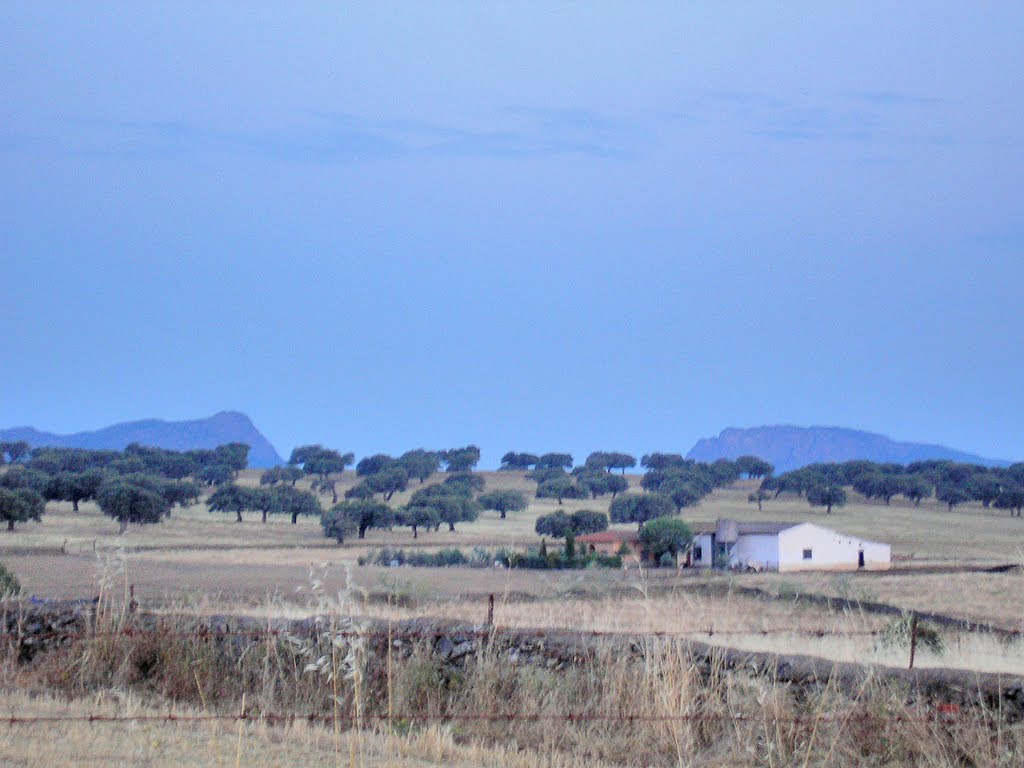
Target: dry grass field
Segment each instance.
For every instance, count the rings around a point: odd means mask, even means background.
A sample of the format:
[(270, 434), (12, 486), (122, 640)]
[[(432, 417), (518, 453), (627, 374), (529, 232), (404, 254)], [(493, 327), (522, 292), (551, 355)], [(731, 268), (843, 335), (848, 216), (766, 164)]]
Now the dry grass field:
[[(232, 767), (267, 768), (296, 765), (327, 768), (354, 765), (363, 768), (481, 768), (498, 765), (513, 768), (570, 765), (542, 754), (476, 743), (457, 744), (450, 726), (433, 724), (401, 737), (392, 734), (343, 732), (337, 735), (330, 727), (298, 721), (285, 725), (270, 725), (264, 722), (239, 723), (217, 720), (190, 722), (189, 717), (203, 718), (204, 710), (186, 707), (156, 709), (130, 696), (70, 700), (16, 693), (5, 696), (0, 716), (16, 713), (21, 717), (61, 718), (87, 711), (100, 718), (130, 718), (105, 722), (49, 722), (10, 725), (0, 729), (0, 764), (11, 768), (71, 765), (93, 768), (114, 765), (143, 766), (150, 768), (197, 768)], [(174, 723), (164, 719), (170, 714), (183, 719)]]
[[(563, 571), (359, 566), (358, 558), (381, 547), (536, 547), (535, 519), (560, 507), (552, 500), (532, 500), (528, 511), (501, 520), (495, 512), (452, 532), (377, 531), (339, 547), (324, 538), (317, 519), (233, 522), (233, 516), (209, 513), (203, 504), (179, 511), (161, 525), (133, 528), (124, 535), (89, 502), (76, 514), (66, 504), (50, 504), (42, 522), (0, 535), (0, 560), (21, 580), (25, 594), (48, 598), (83, 598), (101, 591), (124, 600), (130, 584), (146, 609), (178, 614), (237, 614), (273, 618), (305, 618), (339, 593), (358, 615), (400, 620), (426, 615), (482, 623), (490, 594), (496, 595), (494, 620), (499, 626), (573, 629), (600, 633), (659, 634), (745, 650), (804, 654), (871, 665), (906, 666), (907, 650), (878, 640), (894, 619), (857, 609), (856, 602), (870, 600), (1024, 630), (1024, 572), (984, 573), (977, 568), (1024, 561), (1024, 525), (1004, 514), (971, 504), (950, 513), (942, 505), (872, 504), (856, 497), (830, 517), (790, 495), (765, 503), (763, 512), (745, 500), (752, 484), (740, 482), (683, 513), (689, 523), (708, 523), (718, 519), (810, 521), (892, 544), (898, 568), (880, 573), (733, 574), (653, 569)], [(609, 707), (631, 706), (656, 718), (628, 732), (601, 725), (419, 723), (414, 727), (337, 733), (323, 725), (220, 721), (166, 722), (167, 702), (130, 693), (131, 683), (105, 683), (93, 697), (65, 699), (15, 688), (4, 693), (5, 712), (58, 718), (67, 713), (142, 716), (137, 721), (19, 724), (0, 730), (0, 765), (50, 764), (179, 766), (206, 765), (497, 766), (640, 764), (692, 765), (691, 754), (712, 765), (847, 765), (857, 761), (868, 735), (830, 724), (819, 741), (777, 719), (794, 706), (782, 689), (751, 680), (713, 683), (723, 687), (699, 691), (679, 658), (668, 675), (656, 662), (652, 679), (639, 688), (623, 665), (591, 670), (567, 689), (553, 677), (515, 679), (523, 707), (541, 697), (553, 711), (592, 685)], [(957, 766), (960, 743), (976, 743), (984, 751), (978, 765), (1011, 765), (1022, 736), (1017, 730), (999, 737), (1012, 747), (990, 749), (987, 728), (939, 734), (911, 719), (886, 735), (879, 764)], [(990, 635), (941, 629), (942, 653), (920, 648), (916, 665), (1024, 675), (1024, 644)], [(747, 711), (751, 723), (721, 730), (711, 724), (663, 722), (711, 696), (727, 712)], [(903, 701), (884, 690), (852, 700), (826, 690), (814, 706), (821, 712), (863, 705), (865, 712), (902, 711)], [(504, 707), (508, 682), (497, 669), (470, 687), (471, 706)], [(488, 489), (515, 488), (532, 497), (534, 484), (518, 473), (485, 473)], [(798, 599), (803, 594), (845, 598), (854, 604), (840, 611)], [(608, 499), (566, 502), (563, 509), (608, 509)], [(203, 715), (205, 710), (173, 704), (178, 715)], [(426, 684), (411, 667), (404, 685)], [(249, 470), (241, 481), (256, 484), (260, 473)], [(340, 494), (356, 480), (348, 473), (339, 485)], [(393, 501), (403, 503), (415, 486)]]
[[(875, 648), (871, 637), (842, 637), (844, 630), (878, 630), (885, 622), (865, 614), (841, 614), (787, 600), (764, 600), (728, 591), (728, 598), (710, 597), (689, 587), (757, 587), (782, 598), (803, 593), (872, 601), (1024, 630), (1023, 573), (935, 572), (935, 568), (1024, 562), (1021, 521), (973, 504), (951, 512), (931, 500), (916, 506), (895, 501), (890, 507), (857, 499), (830, 516), (789, 495), (765, 503), (763, 512), (745, 500), (752, 483), (740, 482), (734, 488), (717, 491), (683, 517), (698, 524), (728, 516), (746, 520), (811, 520), (849, 532), (893, 543), (893, 554), (911, 559), (890, 573), (716, 574), (654, 570), (561, 572), (491, 569), (388, 568), (357, 565), (357, 558), (381, 546), (421, 547), (536, 546), (535, 517), (559, 508), (555, 500), (532, 500), (529, 510), (502, 520), (493, 511), (455, 531), (423, 532), (415, 542), (407, 529), (369, 532), (367, 538), (340, 547), (324, 538), (316, 519), (272, 519), (264, 526), (254, 517), (238, 525), (230, 515), (209, 513), (203, 504), (176, 512), (163, 524), (132, 529), (124, 535), (89, 502), (76, 514), (65, 504), (50, 504), (43, 521), (0, 536), (0, 559), (19, 577), (27, 594), (68, 599), (97, 593), (101, 570), (117, 569), (122, 583), (134, 585), (137, 598), (149, 606), (215, 612), (299, 615), (311, 608), (309, 584), (314, 572), (333, 593), (353, 585), (370, 598), (365, 611), (378, 614), (387, 595), (407, 606), (394, 614), (405, 618), (418, 612), (477, 621), (484, 617), (486, 594), (498, 595), (497, 621), (507, 625), (576, 627), (604, 631), (659, 631), (707, 636), (709, 628), (720, 633), (713, 641), (753, 650), (799, 650), (839, 660), (900, 664), (903, 658)], [(1019, 646), (951, 635), (946, 654), (921, 663), (1011, 672), (1023, 668)], [(515, 488), (532, 497), (533, 483), (519, 473), (485, 473), (488, 488)], [(824, 630), (824, 637), (763, 635), (764, 630), (789, 626)], [(607, 509), (608, 499), (564, 502), (564, 509)], [(258, 484), (259, 472), (247, 470), (241, 481)], [(340, 494), (356, 480), (350, 472), (339, 483)], [(417, 484), (393, 501), (402, 504)]]

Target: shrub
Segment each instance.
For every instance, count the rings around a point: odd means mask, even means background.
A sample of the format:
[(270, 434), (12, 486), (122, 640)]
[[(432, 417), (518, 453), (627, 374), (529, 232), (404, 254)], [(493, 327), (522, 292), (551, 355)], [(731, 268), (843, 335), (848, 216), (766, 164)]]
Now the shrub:
[(468, 555), (461, 550), (453, 548), (441, 550), (435, 553), (427, 553), (394, 549), (380, 548), (375, 554), (359, 557), (359, 565), (397, 566), (490, 568), (496, 563), (512, 568), (547, 570), (577, 569), (596, 567), (621, 568), (623, 558), (593, 553), (582, 557), (568, 556), (563, 552), (548, 552), (522, 553), (504, 549), (490, 551), (477, 547)]
[[(892, 648), (909, 649), (911, 645), (911, 633), (913, 622), (913, 616), (908, 613), (889, 622), (883, 629), (877, 642), (878, 648)], [(943, 640), (937, 629), (926, 622), (918, 621), (916, 630), (918, 647), (940, 655), (944, 653), (945, 647)]]
[(0, 564), (0, 596), (8, 595), (20, 592), (20, 583), (13, 573), (8, 570), (3, 564)]

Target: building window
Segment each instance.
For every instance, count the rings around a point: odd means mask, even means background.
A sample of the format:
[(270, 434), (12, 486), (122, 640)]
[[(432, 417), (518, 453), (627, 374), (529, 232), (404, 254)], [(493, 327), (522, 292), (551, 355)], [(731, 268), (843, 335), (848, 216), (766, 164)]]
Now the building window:
[(803, 549), (803, 560), (807, 561), (812, 559), (812, 549)]
[(703, 561), (702, 549), (699, 545), (693, 548), (692, 555), (693, 560), (698, 561)]

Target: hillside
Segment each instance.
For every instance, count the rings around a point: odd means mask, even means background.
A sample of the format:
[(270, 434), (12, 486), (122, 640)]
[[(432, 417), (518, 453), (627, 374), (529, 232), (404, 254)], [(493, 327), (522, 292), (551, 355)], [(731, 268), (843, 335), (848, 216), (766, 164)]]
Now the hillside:
[(749, 428), (727, 428), (716, 437), (699, 439), (687, 456), (695, 460), (710, 461), (720, 458), (734, 459), (742, 455), (756, 455), (774, 464), (777, 472), (786, 471), (817, 462), (837, 462), (855, 459), (863, 459), (878, 462), (906, 463), (930, 459), (945, 459), (988, 466), (1004, 465), (1008, 462), (990, 459), (939, 445), (895, 441), (883, 435), (838, 427), (804, 427), (778, 425)]
[(123, 450), (130, 442), (176, 450), (211, 448), (230, 442), (242, 442), (250, 445), (249, 465), (253, 467), (268, 467), (283, 463), (279, 454), (245, 414), (233, 411), (222, 411), (208, 418), (182, 421), (168, 421), (151, 419), (120, 423), (97, 430), (63, 435), (40, 431), (32, 427), (17, 427), (0, 430), (0, 441), (24, 440), (34, 447), (51, 446), (62, 447)]

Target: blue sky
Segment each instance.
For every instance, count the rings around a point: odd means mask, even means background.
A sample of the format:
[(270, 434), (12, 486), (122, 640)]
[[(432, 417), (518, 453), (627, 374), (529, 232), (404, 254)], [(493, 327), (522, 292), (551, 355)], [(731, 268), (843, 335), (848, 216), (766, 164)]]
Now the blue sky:
[(68, 432), (141, 417), (187, 418), (230, 408), (246, 411), (281, 451), (313, 440), (362, 454), (477, 442), (492, 466), (505, 450), (680, 450), (725, 427), (778, 423), (843, 425), (1010, 458), (1024, 458), (1022, 289), (1024, 285), (1024, 7), (1017, 3), (316, 4), (6, 3), (0, 6), (0, 329), (0, 422)]

